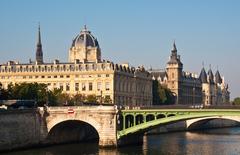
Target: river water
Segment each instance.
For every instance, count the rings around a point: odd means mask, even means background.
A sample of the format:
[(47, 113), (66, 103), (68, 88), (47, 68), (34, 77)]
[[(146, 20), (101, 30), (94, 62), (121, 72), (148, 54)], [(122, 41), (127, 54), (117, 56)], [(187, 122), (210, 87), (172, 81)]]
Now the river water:
[(190, 132), (178, 132), (170, 133), (155, 135), (149, 135), (144, 137), (144, 141), (143, 145), (139, 146), (128, 146), (116, 149), (114, 148), (102, 149), (104, 148), (99, 148), (97, 144), (92, 143), (72, 144), (59, 145), (50, 147), (38, 148), (21, 151), (12, 152), (3, 154), (8, 155), (82, 155), (86, 154), (99, 155), (139, 155), (175, 155), (236, 155), (240, 155), (240, 127), (231, 128), (215, 129)]

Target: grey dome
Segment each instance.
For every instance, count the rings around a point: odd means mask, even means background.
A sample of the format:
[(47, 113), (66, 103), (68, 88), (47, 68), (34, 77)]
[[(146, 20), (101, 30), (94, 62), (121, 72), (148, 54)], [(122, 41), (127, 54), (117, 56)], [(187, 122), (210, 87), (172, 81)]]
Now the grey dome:
[(83, 30), (76, 36), (72, 43), (72, 47), (90, 47), (88, 46), (93, 47), (98, 47), (99, 45), (97, 39), (95, 39), (95, 38), (91, 33), (91, 32), (87, 30), (86, 25)]

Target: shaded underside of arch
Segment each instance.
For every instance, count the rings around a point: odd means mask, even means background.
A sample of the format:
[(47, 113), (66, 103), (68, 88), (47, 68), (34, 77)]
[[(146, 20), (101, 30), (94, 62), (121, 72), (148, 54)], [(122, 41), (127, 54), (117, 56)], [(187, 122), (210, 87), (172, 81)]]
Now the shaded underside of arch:
[(59, 123), (53, 126), (50, 130), (47, 137), (48, 142), (52, 144), (70, 143), (74, 142), (91, 141), (96, 141), (97, 143), (99, 139), (99, 135), (96, 129), (91, 125), (85, 122), (77, 120), (68, 120)]
[(199, 119), (187, 120), (186, 126), (188, 130), (206, 129), (212, 128), (225, 127), (232, 126), (236, 126), (240, 125), (240, 116), (238, 119), (234, 118), (224, 117), (207, 117), (205, 118)]

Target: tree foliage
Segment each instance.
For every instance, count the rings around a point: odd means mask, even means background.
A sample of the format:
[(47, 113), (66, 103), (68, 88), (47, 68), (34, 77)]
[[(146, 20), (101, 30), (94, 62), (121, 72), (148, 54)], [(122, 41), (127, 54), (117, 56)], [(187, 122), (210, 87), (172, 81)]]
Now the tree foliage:
[(236, 105), (240, 105), (240, 97), (236, 97), (233, 101), (233, 104)]
[(86, 102), (91, 103), (97, 103), (97, 96), (93, 94), (89, 95), (86, 97)]
[[(66, 93), (63, 93), (61, 89), (56, 88), (52, 90), (48, 90), (47, 86), (46, 84), (36, 83), (22, 83), (13, 85), (12, 83), (9, 84), (7, 89), (4, 89), (1, 83), (0, 84), (0, 100), (32, 100), (36, 101), (38, 106), (48, 105), (49, 106), (79, 106), (84, 104), (85, 102), (90, 103), (100, 103), (97, 98), (96, 94), (91, 94), (86, 96), (82, 94), (78, 94), (72, 95), (72, 96)], [(103, 101), (107, 103), (112, 103), (111, 99), (109, 98), (103, 98), (104, 100)]]
[(171, 91), (166, 86), (162, 86), (157, 80), (154, 80), (153, 83), (152, 87), (153, 97), (153, 104), (155, 105), (159, 105), (174, 104), (175, 102), (175, 97)]

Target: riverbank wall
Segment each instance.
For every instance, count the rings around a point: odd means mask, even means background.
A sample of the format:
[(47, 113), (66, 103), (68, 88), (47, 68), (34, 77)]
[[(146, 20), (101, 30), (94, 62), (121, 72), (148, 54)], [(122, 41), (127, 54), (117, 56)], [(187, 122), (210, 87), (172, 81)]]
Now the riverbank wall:
[(27, 148), (39, 145), (43, 140), (44, 138), (42, 132), (43, 134), (42, 125), (43, 125), (42, 120), (40, 114), (37, 109), (25, 109), (23, 110), (1, 110), (0, 113), (0, 151), (5, 151), (23, 148)]

